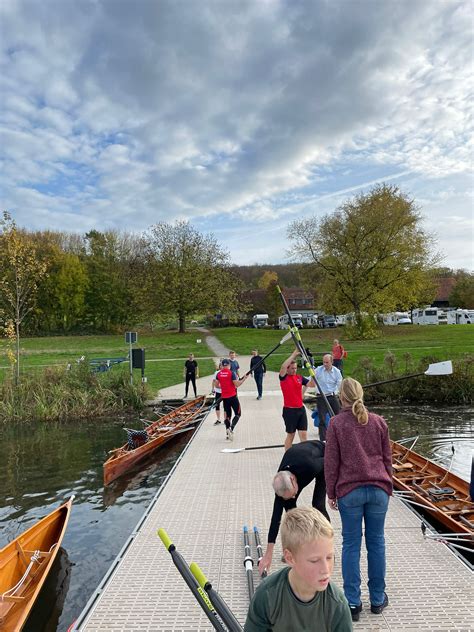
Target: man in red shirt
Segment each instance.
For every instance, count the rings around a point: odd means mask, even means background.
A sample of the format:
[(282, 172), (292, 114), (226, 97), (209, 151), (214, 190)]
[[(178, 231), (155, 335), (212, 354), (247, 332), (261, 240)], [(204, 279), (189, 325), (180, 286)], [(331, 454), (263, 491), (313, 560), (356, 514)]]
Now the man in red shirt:
[(283, 417), (287, 434), (285, 441), (285, 451), (291, 447), (297, 430), (301, 442), (307, 440), (307, 430), (308, 424), (307, 419), (306, 410), (303, 404), (303, 394), (307, 386), (314, 386), (313, 378), (309, 379), (303, 376), (297, 375), (297, 363), (296, 358), (299, 354), (299, 350), (295, 350), (288, 359), (283, 362), (279, 373), (280, 385), (283, 395), (284, 402), (283, 413)]
[[(217, 374), (215, 379), (213, 385), (221, 388), (223, 406), (225, 414), (226, 439), (233, 441), (233, 432), (241, 416), (241, 412), (240, 403), (237, 396), (237, 388), (247, 379), (248, 375), (245, 375), (242, 379), (238, 379), (237, 374), (231, 368), (231, 361), (225, 357), (221, 362), (221, 369)], [(232, 410), (235, 413), (231, 423)]]

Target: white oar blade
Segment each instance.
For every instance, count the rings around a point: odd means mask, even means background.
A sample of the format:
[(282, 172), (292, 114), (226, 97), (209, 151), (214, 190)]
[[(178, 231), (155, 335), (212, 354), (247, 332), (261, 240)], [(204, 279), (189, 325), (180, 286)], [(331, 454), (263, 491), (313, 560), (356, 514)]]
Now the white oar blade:
[(280, 341), (280, 345), (289, 340), (292, 338), (292, 334), (290, 330)]
[(448, 375), (453, 373), (452, 361), (437, 362), (439, 363), (430, 364), (428, 368), (424, 375), (433, 376), (444, 375)]
[(245, 448), (236, 449), (226, 448), (224, 449), (222, 449), (221, 452), (226, 453), (238, 453), (245, 450)]

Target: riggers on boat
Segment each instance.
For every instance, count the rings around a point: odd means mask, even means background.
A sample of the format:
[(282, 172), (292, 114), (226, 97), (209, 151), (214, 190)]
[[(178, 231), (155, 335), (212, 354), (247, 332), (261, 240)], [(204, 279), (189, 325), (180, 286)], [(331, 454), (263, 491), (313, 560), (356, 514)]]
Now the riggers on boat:
[(204, 412), (207, 396), (201, 396), (168, 413), (150, 425), (143, 431), (139, 431), (136, 435), (142, 435), (144, 439), (139, 441), (137, 447), (132, 447), (129, 442), (121, 447), (111, 451), (109, 459), (104, 464), (104, 486), (108, 485), (135, 464), (180, 433), (191, 429), (193, 425), (200, 420), (200, 413)]
[(402, 498), (415, 505), (420, 505), (428, 511), (436, 520), (444, 525), (450, 533), (462, 534), (474, 545), (474, 503), (470, 500), (468, 483), (442, 466), (431, 461), (399, 443), (392, 441), (393, 480), (395, 489), (401, 490)]
[(16, 632), (22, 629), (38, 596), (60, 548), (67, 526), (74, 496), (68, 501), (42, 519), (0, 550), (0, 631), (5, 632)]

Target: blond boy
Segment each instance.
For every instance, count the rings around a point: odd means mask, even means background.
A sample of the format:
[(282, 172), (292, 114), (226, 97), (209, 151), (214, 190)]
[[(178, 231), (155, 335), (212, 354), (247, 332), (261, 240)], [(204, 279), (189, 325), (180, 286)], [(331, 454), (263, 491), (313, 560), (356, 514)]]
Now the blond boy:
[(342, 591), (329, 581), (334, 567), (334, 531), (328, 520), (318, 511), (312, 507), (303, 507), (288, 511), (282, 521), (281, 538), (285, 558), (288, 566), (274, 573), (259, 585), (251, 602), (244, 630), (246, 632), (288, 632), (292, 631), (319, 632), (352, 632), (352, 621), (349, 605)]

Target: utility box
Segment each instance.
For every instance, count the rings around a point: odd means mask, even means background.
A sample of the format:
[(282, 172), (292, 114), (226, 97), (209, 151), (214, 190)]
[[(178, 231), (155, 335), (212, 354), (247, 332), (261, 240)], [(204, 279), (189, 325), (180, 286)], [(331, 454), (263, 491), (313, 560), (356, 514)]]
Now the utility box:
[(132, 368), (140, 369), (144, 370), (145, 366), (145, 349), (141, 348), (136, 349), (132, 349)]

